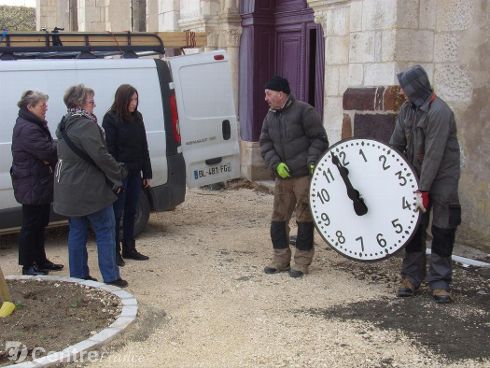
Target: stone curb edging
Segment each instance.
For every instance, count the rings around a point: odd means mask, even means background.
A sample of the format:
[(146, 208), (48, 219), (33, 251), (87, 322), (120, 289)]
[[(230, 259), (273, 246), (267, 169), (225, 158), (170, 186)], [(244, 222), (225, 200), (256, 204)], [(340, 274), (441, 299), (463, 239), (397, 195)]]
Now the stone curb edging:
[(5, 277), (8, 280), (39, 280), (69, 282), (91, 287), (109, 292), (115, 295), (120, 299), (122, 306), (121, 313), (111, 325), (85, 340), (70, 346), (62, 350), (32, 361), (27, 361), (22, 363), (4, 366), (6, 368), (30, 368), (49, 367), (64, 362), (76, 361), (82, 352), (98, 348), (118, 335), (136, 319), (138, 307), (136, 298), (128, 292), (117, 287), (89, 280), (85, 280), (61, 276), (26, 276), (10, 275)]

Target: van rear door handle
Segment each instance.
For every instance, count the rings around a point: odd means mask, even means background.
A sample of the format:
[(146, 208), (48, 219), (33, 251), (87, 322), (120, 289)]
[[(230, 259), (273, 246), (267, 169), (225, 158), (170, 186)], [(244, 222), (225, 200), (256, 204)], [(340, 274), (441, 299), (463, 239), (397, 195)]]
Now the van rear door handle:
[(229, 140), (231, 136), (231, 125), (229, 120), (223, 120), (222, 123), (222, 131), (223, 139), (225, 140)]
[(214, 158), (205, 160), (205, 163), (208, 165), (214, 165), (218, 164), (222, 161), (222, 157), (216, 157), (218, 158)]

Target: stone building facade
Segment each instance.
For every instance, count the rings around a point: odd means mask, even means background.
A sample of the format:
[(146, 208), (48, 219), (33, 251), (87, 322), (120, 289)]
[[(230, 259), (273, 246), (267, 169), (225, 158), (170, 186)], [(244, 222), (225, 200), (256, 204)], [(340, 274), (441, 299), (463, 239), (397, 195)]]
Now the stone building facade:
[[(313, 11), (315, 21), (323, 30), (324, 51), (323, 118), (331, 143), (350, 136), (371, 137), (387, 140), (391, 132), (398, 107), (396, 73), (413, 64), (421, 64), (427, 71), (435, 90), (455, 111), (458, 124), (462, 158), (462, 174), (460, 192), (463, 208), (463, 223), (458, 233), (459, 241), (490, 250), (490, 105), (489, 101), (490, 69), (490, 0), (303, 0), (304, 5)], [(238, 107), (245, 83), (239, 83), (240, 67), (240, 43), (242, 32), (243, 9), (252, 9), (264, 4), (273, 8), (299, 2), (293, 0), (38, 0), (37, 13), (38, 28), (60, 26), (67, 30), (90, 31), (178, 31), (187, 30), (208, 32), (208, 49), (226, 48), (232, 62), (236, 106)], [(255, 179), (265, 175), (256, 140), (242, 140), (242, 172), (245, 177)], [(264, 79), (245, 86), (262, 93)], [(240, 118), (241, 127), (257, 126), (260, 122)], [(261, 55), (250, 54), (251, 59)]]

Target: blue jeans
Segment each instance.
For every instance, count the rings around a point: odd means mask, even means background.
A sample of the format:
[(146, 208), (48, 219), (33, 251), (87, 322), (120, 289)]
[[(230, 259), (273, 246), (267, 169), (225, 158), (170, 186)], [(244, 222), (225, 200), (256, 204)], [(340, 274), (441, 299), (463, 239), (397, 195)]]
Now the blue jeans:
[(119, 244), (119, 229), (121, 218), (123, 216), (123, 242), (126, 244), (130, 244), (134, 239), (134, 230), (135, 216), (142, 185), (142, 180), (140, 174), (129, 174), (125, 180), (123, 180), (123, 191), (118, 194), (118, 199), (114, 204), (115, 224), (116, 244)]
[(87, 246), (88, 232), (89, 224), (95, 233), (97, 247), (99, 268), (103, 278), (104, 282), (111, 282), (120, 278), (119, 269), (116, 263), (116, 259), (114, 250), (115, 246), (115, 225), (114, 212), (112, 206), (107, 207), (90, 215), (79, 217), (72, 217), (68, 220), (70, 225), (68, 241), (70, 277), (83, 278), (89, 275)]

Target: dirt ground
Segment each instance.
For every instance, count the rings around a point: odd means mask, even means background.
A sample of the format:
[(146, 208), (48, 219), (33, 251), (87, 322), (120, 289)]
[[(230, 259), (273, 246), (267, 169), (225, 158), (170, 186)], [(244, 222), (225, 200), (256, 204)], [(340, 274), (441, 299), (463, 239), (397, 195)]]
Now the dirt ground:
[[(377, 263), (359, 263), (344, 258), (329, 248), (319, 236), (315, 237), (316, 253), (310, 274), (301, 279), (292, 279), (286, 274), (266, 275), (262, 271), (270, 256), (269, 221), (272, 205), (272, 195), (254, 189), (252, 185), (237, 185), (226, 190), (189, 190), (185, 203), (172, 212), (152, 214), (146, 230), (137, 240), (137, 249), (151, 257), (147, 262), (129, 261), (120, 273), (130, 283), (128, 290), (139, 300), (138, 320), (122, 335), (104, 347), (99, 358), (71, 363), (73, 367), (256, 367), (367, 367), (378, 368), (401, 367), (490, 367), (490, 270), (455, 266), (452, 295), (455, 303), (440, 306), (433, 302), (425, 285), (415, 297), (399, 300), (395, 296), (401, 259), (396, 257)], [(16, 236), (0, 238), (0, 262), (5, 274), (18, 274)], [(66, 228), (49, 231), (48, 254), (53, 261), (67, 263)], [(98, 277), (95, 245), (89, 245), (89, 259), (93, 276)], [(490, 262), (488, 255), (480, 255), (480, 259)]]
[[(71, 283), (62, 282), (34, 280), (8, 280), (7, 283), (11, 292), (11, 298), (17, 307), (12, 315), (7, 318), (0, 319), (0, 366), (11, 364), (11, 359), (21, 359), (22, 350), (26, 349), (27, 357), (32, 357), (33, 349), (38, 348), (35, 354), (38, 359), (51, 351), (60, 351), (70, 345), (75, 344), (89, 337), (112, 323), (121, 312), (120, 300), (112, 294), (96, 289)], [(13, 351), (6, 349), (6, 341), (16, 341), (24, 344), (16, 350), (19, 355), (14, 355)]]

